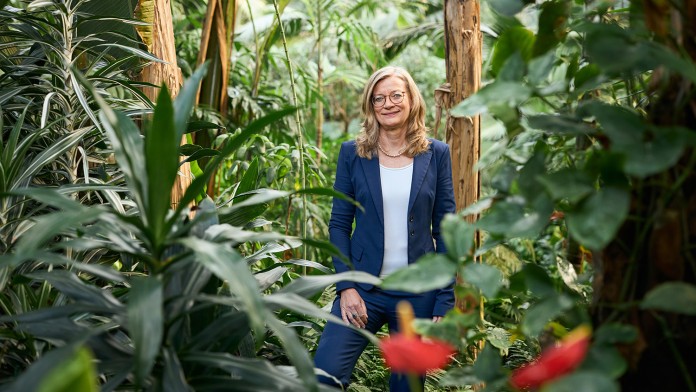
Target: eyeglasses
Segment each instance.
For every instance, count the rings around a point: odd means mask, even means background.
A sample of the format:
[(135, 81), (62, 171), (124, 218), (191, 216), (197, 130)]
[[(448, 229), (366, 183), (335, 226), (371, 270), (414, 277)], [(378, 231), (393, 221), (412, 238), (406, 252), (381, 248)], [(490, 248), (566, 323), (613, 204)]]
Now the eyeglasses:
[[(402, 102), (405, 96), (405, 91), (395, 91), (390, 93), (388, 97), (393, 104), (398, 104)], [(386, 102), (387, 96), (381, 95), (376, 95), (371, 98), (372, 106), (379, 108), (383, 106)]]

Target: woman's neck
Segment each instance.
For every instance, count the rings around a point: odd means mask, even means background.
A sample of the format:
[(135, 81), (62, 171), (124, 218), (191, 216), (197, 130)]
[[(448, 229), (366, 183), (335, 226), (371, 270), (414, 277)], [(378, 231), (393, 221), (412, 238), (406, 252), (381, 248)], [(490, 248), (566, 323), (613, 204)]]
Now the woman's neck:
[(399, 129), (389, 130), (381, 128), (380, 131), (380, 135), (378, 141), (383, 148), (387, 148), (398, 149), (406, 145), (406, 129)]

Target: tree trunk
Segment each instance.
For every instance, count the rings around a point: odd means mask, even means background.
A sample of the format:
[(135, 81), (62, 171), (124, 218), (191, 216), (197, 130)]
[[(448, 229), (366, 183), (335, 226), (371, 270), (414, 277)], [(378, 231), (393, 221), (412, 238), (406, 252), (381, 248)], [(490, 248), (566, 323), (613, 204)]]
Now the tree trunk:
[[(482, 36), (480, 28), (480, 5), (478, 0), (446, 0), (444, 13), (445, 17), (445, 36), (447, 81), (449, 85), (449, 97), (442, 97), (442, 103), (447, 111), (480, 89), (482, 61)], [(457, 118), (451, 117), (448, 113), (445, 128), (447, 142), (451, 150), (454, 192), (457, 210), (465, 208), (478, 200), (480, 191), (480, 179), (475, 167), (480, 155), (480, 116)], [(457, 307), (461, 309), (467, 305), (457, 297)], [(478, 217), (472, 215), (466, 218), (472, 222)], [(443, 85), (438, 92), (446, 91), (447, 87)]]
[[(232, 52), (233, 36), (235, 31), (237, 10), (237, 0), (209, 0), (205, 19), (202, 31), (200, 50), (197, 62), (198, 67), (206, 61), (210, 62), (208, 73), (202, 82), (197, 97), (197, 103), (201, 103), (218, 110), (223, 118), (227, 116), (228, 100), (227, 87), (228, 89), (230, 57)], [(212, 130), (201, 130), (194, 135), (195, 144), (208, 148), (212, 146), (216, 133)], [(218, 190), (217, 177), (217, 170), (210, 178), (207, 188), (207, 194), (212, 198), (216, 197)], [(197, 162), (201, 167), (205, 167), (210, 159), (205, 157)]]
[[(171, 7), (171, 0), (155, 0), (154, 9), (154, 16), (152, 30), (152, 44), (148, 49), (154, 55), (166, 63), (154, 63), (145, 68), (141, 74), (141, 80), (160, 87), (165, 82), (173, 98), (177, 95), (183, 82), (183, 77), (177, 64)], [(192, 180), (189, 163), (185, 163), (179, 167), (179, 174), (172, 190), (171, 199), (172, 206), (176, 207)], [(143, 91), (150, 100), (155, 101), (160, 88), (144, 87)], [(186, 144), (186, 135), (181, 139), (181, 144)]]

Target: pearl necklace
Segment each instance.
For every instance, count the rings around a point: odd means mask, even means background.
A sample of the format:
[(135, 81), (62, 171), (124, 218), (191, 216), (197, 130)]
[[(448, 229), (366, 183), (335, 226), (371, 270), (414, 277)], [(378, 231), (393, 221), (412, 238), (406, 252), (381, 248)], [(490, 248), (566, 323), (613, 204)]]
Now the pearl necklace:
[(405, 151), (407, 147), (408, 146), (404, 146), (396, 155), (389, 154), (386, 150), (384, 150), (378, 142), (377, 144), (380, 151), (388, 157), (395, 158), (396, 158), (402, 155)]

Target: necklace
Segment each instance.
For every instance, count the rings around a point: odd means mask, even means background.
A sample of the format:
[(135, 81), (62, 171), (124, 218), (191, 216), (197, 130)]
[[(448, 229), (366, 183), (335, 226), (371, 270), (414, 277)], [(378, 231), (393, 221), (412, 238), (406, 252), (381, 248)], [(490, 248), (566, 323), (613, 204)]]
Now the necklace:
[(402, 156), (406, 149), (406, 146), (405, 146), (395, 155), (390, 154), (385, 150), (384, 150), (378, 142), (377, 144), (380, 151), (388, 157), (395, 158)]

